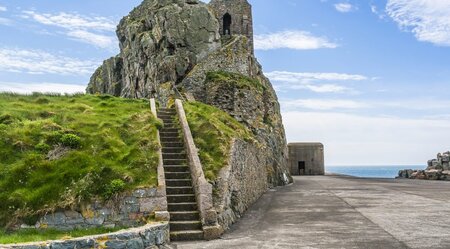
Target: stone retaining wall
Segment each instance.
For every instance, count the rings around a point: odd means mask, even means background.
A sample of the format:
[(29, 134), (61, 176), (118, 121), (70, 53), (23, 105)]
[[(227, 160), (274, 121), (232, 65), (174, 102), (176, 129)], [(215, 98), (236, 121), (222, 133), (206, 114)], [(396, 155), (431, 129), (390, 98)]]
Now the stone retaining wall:
[(120, 197), (117, 201), (104, 204), (97, 202), (83, 207), (76, 211), (69, 210), (61, 211), (46, 215), (39, 219), (35, 225), (29, 226), (24, 224), (19, 228), (35, 228), (39, 229), (52, 228), (60, 230), (70, 230), (83, 228), (104, 227), (133, 227), (146, 224), (149, 217), (155, 215), (156, 219), (160, 221), (168, 221), (169, 217), (167, 209), (165, 189), (157, 188), (144, 188), (137, 189)]
[(169, 226), (167, 222), (163, 222), (159, 224), (151, 224), (138, 228), (134, 228), (113, 233), (101, 235), (82, 237), (74, 239), (61, 241), (50, 241), (21, 244), (7, 245), (0, 245), (0, 248), (5, 249), (83, 249), (100, 248), (123, 249), (131, 249), (164, 248), (164, 244), (169, 243)]

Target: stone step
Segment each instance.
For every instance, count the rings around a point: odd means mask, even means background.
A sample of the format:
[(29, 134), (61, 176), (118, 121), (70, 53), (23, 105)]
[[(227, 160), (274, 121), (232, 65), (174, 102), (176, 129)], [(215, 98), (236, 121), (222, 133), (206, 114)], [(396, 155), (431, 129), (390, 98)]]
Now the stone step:
[(163, 148), (162, 149), (162, 153), (185, 153), (184, 147), (165, 147)]
[(172, 124), (173, 125), (174, 124), (174, 120), (173, 119), (169, 119), (164, 118), (160, 119), (164, 122), (163, 123), (168, 125)]
[(166, 165), (168, 166), (164, 166), (165, 173), (166, 172), (190, 172), (190, 170), (188, 166), (186, 165), (174, 166)]
[(160, 139), (162, 143), (168, 143), (172, 142), (174, 143), (176, 142), (181, 143), (184, 141), (179, 137), (161, 137)]
[(186, 186), (184, 187), (166, 187), (166, 191), (168, 195), (172, 195), (187, 194), (194, 194), (193, 188), (191, 187)]
[(177, 113), (163, 112), (161, 112), (157, 114), (159, 116), (157, 117), (161, 119), (168, 118), (172, 118), (176, 116), (175, 114)]
[(175, 129), (176, 127), (173, 123), (171, 124), (165, 124), (163, 125), (163, 129), (167, 129), (165, 128), (170, 129)]
[(202, 224), (201, 222), (197, 220), (197, 221), (169, 221), (170, 231), (182, 231), (197, 230), (201, 230), (202, 228)]
[(168, 203), (168, 211), (171, 212), (176, 212), (193, 211), (198, 211), (196, 202), (186, 202), (182, 203)]
[(175, 203), (192, 202), (196, 202), (196, 199), (194, 194), (182, 194), (178, 195), (167, 195), (167, 199), (168, 203), (172, 204)]
[(161, 141), (161, 144), (163, 148), (184, 148), (184, 144), (181, 142), (167, 142)]
[(187, 157), (185, 153), (164, 153), (163, 151), (163, 158), (166, 159), (186, 159)]
[(163, 164), (166, 165), (171, 165), (175, 166), (180, 165), (187, 165), (187, 160), (185, 159), (163, 159)]
[(169, 132), (175, 132), (179, 133), (179, 129), (177, 128), (162, 128), (160, 131), (160, 133)]
[(178, 231), (170, 232), (170, 237), (171, 241), (190, 241), (203, 240), (204, 236), (203, 235), (203, 231), (201, 230), (193, 230), (191, 231)]
[(180, 133), (179, 135), (178, 131), (176, 132), (165, 132), (161, 131), (160, 134), (161, 137), (180, 137)]
[(183, 221), (196, 220), (196, 221), (200, 220), (200, 218), (199, 211), (173, 211), (175, 212), (170, 212), (170, 220), (173, 221)]
[(190, 179), (191, 175), (191, 173), (189, 172), (165, 172), (165, 178), (168, 179)]
[(191, 187), (192, 186), (192, 182), (191, 179), (166, 179), (166, 186), (171, 187), (178, 187), (187, 186)]
[(176, 109), (172, 108), (161, 108), (157, 111), (158, 113), (161, 112), (176, 113)]

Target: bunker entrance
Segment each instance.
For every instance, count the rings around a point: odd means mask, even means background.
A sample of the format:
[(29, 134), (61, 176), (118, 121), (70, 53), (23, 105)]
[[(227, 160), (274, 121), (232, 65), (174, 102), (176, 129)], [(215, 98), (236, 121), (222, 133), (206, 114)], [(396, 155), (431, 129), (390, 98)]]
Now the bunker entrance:
[(232, 22), (231, 15), (227, 13), (223, 16), (223, 35), (231, 35), (231, 26)]
[(299, 175), (305, 175), (306, 172), (305, 161), (299, 161), (298, 164), (298, 169)]

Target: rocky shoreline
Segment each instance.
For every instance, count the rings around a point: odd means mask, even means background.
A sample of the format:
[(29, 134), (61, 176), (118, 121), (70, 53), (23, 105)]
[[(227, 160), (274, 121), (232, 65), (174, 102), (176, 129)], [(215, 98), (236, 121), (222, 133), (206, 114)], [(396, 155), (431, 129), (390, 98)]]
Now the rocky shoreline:
[(429, 160), (427, 168), (424, 170), (416, 170), (410, 169), (400, 170), (397, 179), (408, 179), (431, 180), (439, 180), (450, 181), (450, 151), (447, 152), (441, 153), (437, 155), (436, 159)]

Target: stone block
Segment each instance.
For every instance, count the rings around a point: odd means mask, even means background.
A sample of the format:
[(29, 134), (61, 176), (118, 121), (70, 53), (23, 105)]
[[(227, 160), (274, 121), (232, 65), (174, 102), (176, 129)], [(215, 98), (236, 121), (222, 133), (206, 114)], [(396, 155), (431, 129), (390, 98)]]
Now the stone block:
[(144, 198), (140, 199), (140, 207), (139, 211), (141, 212), (145, 212), (152, 213), (156, 211), (165, 211), (167, 208), (167, 201), (165, 197), (156, 197), (154, 198)]
[(53, 226), (64, 225), (66, 221), (66, 215), (65, 217), (64, 213), (58, 212), (57, 213), (49, 214), (44, 216), (40, 221), (41, 224), (46, 224), (49, 226)]
[(106, 247), (106, 248), (111, 249), (122, 249), (127, 248), (126, 245), (127, 247), (127, 243), (126, 241), (118, 240), (110, 240), (105, 243)]
[(133, 238), (135, 239), (130, 239), (126, 244), (126, 248), (129, 249), (142, 249), (146, 248), (144, 246), (143, 240), (140, 238)]
[(100, 226), (104, 223), (105, 219), (105, 217), (101, 216), (95, 216), (97, 217), (90, 218), (85, 220), (87, 224), (96, 226)]
[(220, 236), (224, 233), (224, 229), (219, 225), (214, 225), (216, 226), (205, 226), (203, 227), (204, 237), (205, 240), (211, 240), (220, 238)]
[(155, 214), (155, 220), (158, 221), (170, 221), (170, 213), (166, 211), (156, 211)]

